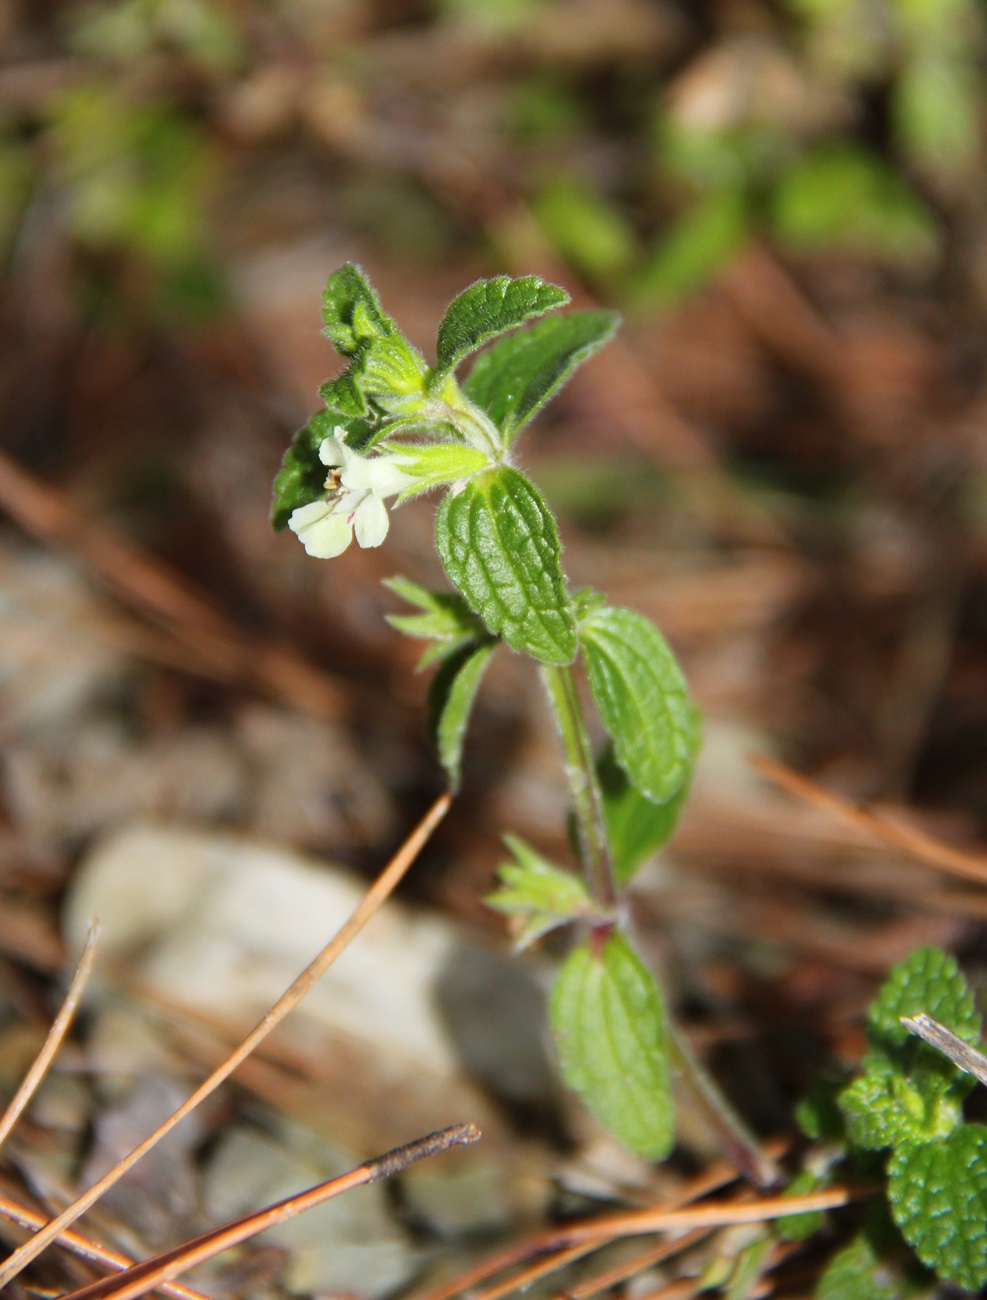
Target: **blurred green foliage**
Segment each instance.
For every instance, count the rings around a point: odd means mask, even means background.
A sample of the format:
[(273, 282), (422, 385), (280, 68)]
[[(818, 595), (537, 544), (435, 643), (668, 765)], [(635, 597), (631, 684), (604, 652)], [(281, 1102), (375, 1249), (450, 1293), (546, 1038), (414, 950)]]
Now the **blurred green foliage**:
[[(9, 267), (36, 212), (53, 213), (84, 292), (89, 277), (124, 299), (140, 284), (141, 310), (194, 313), (219, 300), (232, 231), (249, 242), (254, 212), (237, 206), (262, 191), (290, 238), (306, 227), (391, 245), (396, 257), (440, 261), (452, 251), (472, 257), (491, 246), (480, 200), (462, 204), (462, 194), (503, 193), (526, 204), (554, 253), (603, 298), (627, 309), (664, 311), (710, 282), (752, 237), (767, 239), (796, 257), (859, 257), (915, 276), (935, 271), (959, 215), (980, 210), (985, 176), (983, 56), (987, 50), (987, 19), (977, 0), (798, 0), (696, 11), (672, 4), (627, 0), (619, 20), (642, 23), (642, 48), (624, 41), (604, 0), (584, 0), (577, 12), (561, 0), (451, 0), (401, 11), (378, 0), (310, 6), (298, 0), (228, 6), (216, 0), (102, 0), (64, 10), (24, 48), (61, 64), (48, 92), (0, 101), (0, 261)], [(300, 175), (313, 185), (306, 200), (290, 198)], [(657, 14), (668, 30), (645, 41)]]

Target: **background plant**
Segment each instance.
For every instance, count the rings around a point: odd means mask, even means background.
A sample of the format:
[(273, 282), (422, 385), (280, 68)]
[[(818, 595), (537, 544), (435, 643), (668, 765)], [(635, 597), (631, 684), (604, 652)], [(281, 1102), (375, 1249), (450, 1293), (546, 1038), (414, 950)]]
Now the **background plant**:
[[(967, 1044), (978, 1045), (983, 1025), (969, 989), (954, 960), (937, 948), (922, 948), (894, 968), (867, 1012), (868, 1050), (855, 1077), (837, 1087), (821, 1087), (800, 1109), (800, 1123), (808, 1136), (822, 1144), (812, 1166), (792, 1184), (795, 1191), (821, 1187), (853, 1169), (858, 1177), (886, 1180), (886, 1204), (871, 1206), (866, 1224), (829, 1262), (816, 1291), (822, 1300), (839, 1295), (890, 1294), (923, 1290), (928, 1283), (914, 1257), (943, 1280), (976, 1292), (987, 1282), (987, 1127), (964, 1119), (963, 1102), (976, 1081), (948, 1058), (909, 1031), (901, 1020), (924, 1013), (934, 1018)], [(822, 1216), (806, 1216), (803, 1223), (787, 1225), (789, 1237), (817, 1231)]]
[[(978, 875), (954, 887), (955, 854), (923, 867), (903, 846), (806, 808), (747, 771), (744, 755), (769, 752), (849, 801), (869, 800), (958, 846), (983, 836), (983, 303), (982, 12), (976, 4), (691, 5), (672, 0), (539, 0), (494, 6), (346, 0), (330, 5), (101, 0), (91, 5), (13, 3), (4, 11), (0, 90), (1, 397), (6, 458), (1, 458), (3, 619), (20, 609), (16, 573), (72, 572), (87, 615), (61, 586), (37, 594), (49, 620), (26, 673), (7, 676), (22, 630), (3, 635), (2, 874), (0, 1070), (14, 1078), (18, 1036), (47, 1023), (58, 950), (56, 905), (92, 843), (140, 812), (240, 830), (371, 870), (434, 790), (419, 726), (425, 681), (408, 678), (413, 646), (381, 625), (389, 551), (363, 551), (326, 570), (290, 539), (273, 546), (263, 523), (272, 471), (326, 371), (311, 289), (346, 258), (372, 266), (391, 313), (421, 342), (456, 289), (483, 274), (536, 270), (571, 289), (579, 307), (621, 307), (622, 333), (546, 409), (522, 464), (559, 515), (565, 566), (660, 625), (680, 654), (705, 715), (703, 757), (674, 839), (634, 881), (640, 938), (664, 972), (684, 1027), (762, 1132), (790, 1132), (792, 1106), (821, 1067), (855, 1058), (857, 1016), (890, 965), (918, 943), (946, 943), (979, 979)], [(556, 747), (530, 697), (539, 677), (502, 649), (476, 700), (469, 782), (411, 893), (453, 921), (500, 930), (482, 906), (505, 825), (553, 862), (569, 861), (556, 795)], [(951, 83), (925, 102), (964, 145), (917, 152), (902, 130), (898, 97), (913, 61), (927, 52)], [(805, 1249), (770, 1247), (757, 1285), (802, 1290), (838, 1237), (825, 1234)], [(399, 514), (403, 563), (425, 585), (433, 512), (428, 505)], [(99, 698), (79, 711), (74, 655), (104, 635)], [(36, 1181), (50, 1150), (62, 1172), (76, 1168), (61, 1129), (39, 1117), (46, 1141), (30, 1149)], [(65, 123), (97, 91), (107, 146)], [(109, 196), (103, 232), (77, 223), (83, 191)], [(153, 248), (170, 209), (190, 239), (161, 257)], [(142, 170), (128, 124), (164, 124)], [(680, 1153), (705, 1169), (709, 1152), (685, 1129)], [(95, 1133), (103, 1094), (95, 1081), (82, 1128)], [(677, 1158), (659, 1176), (677, 1189), (686, 1176)], [(712, 1248), (721, 1261), (737, 1256), (734, 1238)]]

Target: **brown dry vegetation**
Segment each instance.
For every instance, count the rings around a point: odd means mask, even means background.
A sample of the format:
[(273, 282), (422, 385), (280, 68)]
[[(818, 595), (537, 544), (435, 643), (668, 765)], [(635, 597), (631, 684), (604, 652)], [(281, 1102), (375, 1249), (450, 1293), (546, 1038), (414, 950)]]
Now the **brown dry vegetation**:
[[(794, 1105), (817, 1075), (859, 1058), (862, 1010), (885, 970), (923, 942), (945, 945), (982, 985), (987, 823), (987, 352), (982, 122), (975, 113), (965, 160), (911, 155), (891, 125), (902, 48), (860, 76), (832, 71), (786, 5), (544, 0), (497, 19), (486, 4), (239, 2), (179, 4), (20, 5), (0, 16), (0, 176), (4, 287), (0, 360), (0, 1086), (10, 1097), (58, 1008), (80, 910), (80, 868), (135, 823), (242, 837), (375, 875), (443, 788), (422, 727), (426, 682), (412, 673), (418, 650), (383, 622), (394, 603), (379, 581), (397, 572), (440, 586), (427, 501), (399, 510), (386, 545), (320, 565), (267, 525), (270, 483), (285, 445), (338, 363), (319, 333), (318, 299), (327, 274), (347, 258), (362, 263), (402, 328), (426, 350), (447, 300), (478, 275), (536, 272), (627, 315), (620, 338), (567, 388), (523, 444), (524, 464), (558, 510), (568, 576), (654, 618), (677, 650), (705, 715), (707, 750), (677, 836), (635, 889), (641, 933), (690, 1037), (760, 1133), (787, 1148)], [(565, 861), (564, 794), (554, 740), (533, 676), (504, 654), (485, 685), (467, 748), (464, 789), (402, 887), (411, 926), (438, 926), (446, 944), (443, 1015), (454, 1046), (445, 1082), (313, 1020), (297, 1037), (277, 1036), (78, 1229), (138, 1259), (248, 1210), (224, 1183), (269, 1158), (297, 1178), (317, 1141), (356, 1164), (432, 1128), (473, 1120), (488, 1130), (497, 1211), (457, 1220), (442, 1192), (398, 1184), (350, 1234), (368, 1250), (339, 1286), (366, 1295), (467, 1284), (466, 1269), (499, 1245), (528, 1267), (523, 1238), (581, 1253), (551, 1226), (608, 1208), (673, 1210), (730, 1182), (700, 1126), (683, 1114), (681, 1148), (661, 1170), (624, 1158), (560, 1092), (539, 1049), (541, 953), (529, 982), (512, 985), (502, 918), (483, 906), (509, 829)], [(0, 1196), (48, 1219), (177, 1104), (252, 1024), (247, 1011), (190, 1005), (118, 963), (109, 969), (4, 1150)], [(749, 214), (733, 245), (680, 292), (647, 291), (647, 266), (696, 196), (657, 142), (667, 121), (770, 134), (779, 161), (750, 180)], [(865, 146), (925, 214), (906, 257), (833, 237), (797, 248), (770, 219), (778, 178), (819, 143)], [(540, 1284), (543, 1292), (690, 1295), (703, 1268), (740, 1250), (732, 1230), (695, 1226), (684, 1239), (628, 1241)], [(250, 1242), (200, 1276), (211, 1295), (268, 1296), (326, 1290), (290, 1277), (293, 1245)], [(808, 1295), (828, 1243), (803, 1249), (773, 1243), (756, 1294)], [(11, 1285), (10, 1295), (65, 1294), (103, 1273), (53, 1250)], [(567, 239), (544, 189), (558, 175), (591, 190), (609, 215)], [(217, 1154), (229, 1133), (263, 1141), (225, 1176)], [(333, 935), (287, 955), (287, 981)], [(374, 1273), (374, 1232), (402, 1263)], [(258, 1178), (253, 1210), (292, 1189)], [(447, 1171), (473, 1162), (477, 1147), (440, 1157)], [(98, 12), (131, 15), (119, 32), (92, 20)], [(532, 1023), (522, 1032), (508, 1013), (530, 1003)], [(381, 1000), (398, 973), (380, 961)], [(0, 1239), (14, 1246), (24, 1233), (0, 1221)]]

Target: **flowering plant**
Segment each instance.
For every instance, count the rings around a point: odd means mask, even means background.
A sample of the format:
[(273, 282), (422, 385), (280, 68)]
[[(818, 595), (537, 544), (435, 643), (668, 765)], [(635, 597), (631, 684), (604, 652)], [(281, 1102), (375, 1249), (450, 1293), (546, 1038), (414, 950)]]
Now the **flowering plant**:
[[(732, 1157), (753, 1180), (771, 1182), (773, 1169), (674, 1029), (656, 980), (637, 951), (622, 893), (637, 869), (669, 837), (688, 789), (699, 745), (698, 714), (677, 661), (658, 629), (634, 610), (611, 606), (601, 593), (568, 589), (555, 520), (540, 491), (515, 465), (516, 437), (577, 368), (614, 335), (618, 317), (605, 309), (546, 315), (569, 302), (565, 291), (534, 276), (480, 280), (454, 299), (439, 327), (434, 367), (403, 337), (359, 268), (348, 263), (330, 277), (322, 303), (326, 334), (349, 365), (320, 391), (325, 405), (295, 437), (274, 485), (273, 524), (296, 532), (309, 554), (326, 559), (343, 553), (354, 535), (361, 546), (379, 546), (387, 533), (386, 499), (402, 502), (433, 489), (445, 490), (436, 521), (436, 547), (455, 594), (431, 592), (402, 577), (388, 585), (415, 610), (389, 619), (401, 632), (432, 642), (421, 664), (438, 663), (430, 694), (432, 735), (452, 789), (458, 787), (466, 726), (487, 665), (501, 642), (536, 661), (557, 726), (578, 830), (581, 877), (547, 860), (514, 836), (491, 905), (512, 917), (519, 947), (564, 924), (577, 938), (558, 975), (550, 1002), (551, 1024), (564, 1079), (627, 1146), (653, 1159), (667, 1156), (674, 1140), (672, 1074), (689, 1084)], [(574, 668), (578, 661), (610, 741), (600, 755), (592, 751)], [(489, 344), (460, 383), (459, 365)]]

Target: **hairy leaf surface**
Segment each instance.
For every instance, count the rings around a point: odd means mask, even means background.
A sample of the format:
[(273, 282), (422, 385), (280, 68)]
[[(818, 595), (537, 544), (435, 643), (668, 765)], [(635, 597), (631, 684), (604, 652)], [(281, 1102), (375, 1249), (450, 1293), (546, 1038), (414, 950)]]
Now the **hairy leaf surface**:
[(452, 791), (457, 791), (460, 783), (462, 754), (468, 722), (479, 686), (497, 643), (489, 640), (479, 645), (468, 645), (446, 657), (440, 665), (431, 683), (429, 693), (429, 730)]
[(650, 1159), (663, 1159), (674, 1144), (674, 1111), (671, 1097), (664, 1007), (655, 980), (623, 936), (614, 932), (597, 951), (592, 939), (573, 950), (559, 973), (550, 1001), (550, 1020), (564, 1080), (627, 1148)]
[(895, 1222), (920, 1259), (940, 1277), (976, 1292), (987, 1282), (987, 1127), (969, 1124), (957, 1129), (944, 1141), (902, 1146), (895, 1151), (888, 1169), (888, 1195)]
[(517, 328), (528, 320), (545, 312), (565, 305), (570, 297), (564, 289), (546, 282), (537, 276), (514, 278), (504, 275), (475, 282), (452, 301), (439, 328), (437, 342), (437, 373), (444, 374), (452, 370), (468, 355), (496, 336)]
[(382, 309), (376, 292), (360, 267), (353, 263), (346, 263), (330, 276), (323, 297), (322, 314), (325, 326), (324, 332), (341, 355), (349, 357), (354, 355), (371, 340), (385, 338), (398, 333), (396, 324)]
[(634, 611), (606, 605), (591, 612), (579, 629), (592, 691), (604, 723), (613, 742), (615, 756), (634, 786), (655, 803), (665, 804), (683, 789), (691, 775), (699, 745), (698, 715), (690, 697), (685, 679), (667, 642), (648, 619)]
[(476, 361), (463, 387), (466, 396), (485, 411), (510, 443), (523, 426), (553, 397), (576, 370), (613, 336), (619, 323), (619, 315), (608, 310), (576, 311), (564, 317), (548, 319), (499, 341)]
[(438, 515), (436, 534), (437, 547), (448, 577), (493, 634), (502, 635), (515, 650), (525, 651), (543, 663), (558, 665), (570, 664), (577, 650), (576, 624), (561, 565), (560, 547), (554, 520), (536, 487), (513, 468), (502, 468), (472, 479), (460, 493), (445, 497)]

